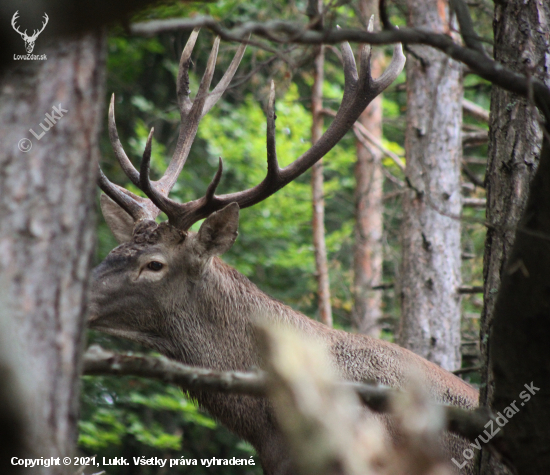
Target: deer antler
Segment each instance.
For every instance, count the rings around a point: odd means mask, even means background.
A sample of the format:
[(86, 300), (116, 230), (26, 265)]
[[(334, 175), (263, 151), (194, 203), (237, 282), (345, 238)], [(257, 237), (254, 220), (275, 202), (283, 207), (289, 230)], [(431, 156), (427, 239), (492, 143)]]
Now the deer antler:
[[(215, 41), (198, 93), (193, 103), (189, 100), (188, 75), (189, 58), (198, 33), (194, 30), (183, 52), (177, 86), (178, 100), (182, 121), (175, 153), (164, 176), (156, 182), (149, 181), (149, 167), (151, 148), (152, 130), (148, 138), (139, 174), (122, 150), (116, 131), (112, 99), (109, 117), (109, 130), (115, 152), (124, 170), (134, 184), (142, 189), (154, 205), (148, 204), (142, 199), (121, 188), (106, 182), (104, 175), (100, 175), (100, 187), (136, 220), (142, 219), (146, 209), (158, 208), (167, 214), (170, 224), (185, 231), (199, 220), (235, 201), (243, 209), (264, 200), (301, 175), (333, 148), (352, 126), (369, 103), (394, 81), (403, 68), (405, 60), (400, 43), (395, 45), (392, 60), (385, 72), (377, 79), (372, 78), (370, 72), (370, 45), (361, 46), (360, 69), (358, 74), (352, 50), (348, 43), (341, 44), (345, 81), (343, 99), (334, 120), (319, 140), (306, 152), (285, 168), (280, 168), (276, 157), (275, 140), (275, 89), (272, 81), (267, 108), (267, 174), (263, 181), (254, 187), (243, 191), (217, 196), (215, 190), (220, 180), (223, 167), (221, 157), (217, 173), (202, 198), (182, 204), (168, 198), (168, 193), (175, 182), (186, 160), (200, 120), (216, 102), (227, 87), (244, 53), (244, 44), (240, 47), (228, 70), (214, 91), (207, 97), (207, 91), (211, 82), (219, 41)], [(128, 200), (138, 198), (135, 203), (129, 205)]]
[(127, 156), (120, 141), (116, 126), (114, 110), (114, 94), (112, 95), (109, 110), (109, 136), (116, 156), (123, 170), (133, 184), (142, 189), (151, 200), (146, 200), (110, 182), (100, 169), (98, 184), (103, 191), (137, 221), (148, 219), (154, 220), (165, 205), (168, 194), (175, 183), (186, 161), (201, 119), (217, 102), (231, 81), (245, 52), (246, 44), (240, 45), (229, 67), (218, 84), (209, 95), (208, 92), (214, 71), (219, 45), (219, 38), (216, 39), (208, 60), (207, 66), (194, 101), (189, 98), (189, 74), (190, 58), (200, 29), (195, 29), (191, 34), (181, 56), (177, 82), (177, 95), (181, 118), (181, 126), (175, 151), (164, 175), (158, 181), (150, 182), (148, 176), (151, 144), (153, 129), (151, 130), (143, 156), (141, 170), (147, 170), (147, 176), (142, 178)]
[(17, 10), (13, 15), (12, 19), (11, 24), (14, 30), (20, 34), (23, 38), (27, 37), (26, 33), (26, 29), (24, 33), (21, 32), (16, 24), (17, 19), (19, 18), (19, 14)]
[(34, 30), (34, 32), (30, 39), (36, 39), (45, 28), (49, 20), (49, 18), (47, 14), (45, 12), (43, 17), (44, 19), (42, 26), (43, 27), (39, 30)]
[(38, 36), (45, 28), (49, 20), (48, 16), (45, 12), (43, 17), (44, 19), (41, 30), (34, 30), (33, 34), (29, 37), (26, 32), (27, 30), (23, 33), (20, 31), (16, 24), (16, 22), (19, 17), (18, 11), (16, 11), (12, 18), (11, 24), (14, 30), (18, 32), (26, 41), (30, 41), (35, 40)]

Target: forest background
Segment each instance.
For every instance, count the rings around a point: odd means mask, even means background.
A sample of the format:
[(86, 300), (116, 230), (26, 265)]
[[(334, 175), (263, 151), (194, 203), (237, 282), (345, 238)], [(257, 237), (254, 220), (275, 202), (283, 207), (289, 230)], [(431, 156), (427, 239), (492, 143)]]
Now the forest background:
[[(550, 12), (545, 2), (478, 2), (412, 1), (388, 5), (382, 33), (366, 34), (364, 28), (375, 5), (369, 2), (327, 4), (324, 42), (334, 44), (344, 36), (383, 44), (397, 39), (405, 42), (407, 69), (377, 103), (384, 122), (361, 132), (367, 115), (324, 160), (324, 197), (312, 205), (310, 180), (318, 185), (319, 166), (260, 205), (242, 211), (239, 240), (225, 259), (271, 295), (324, 322), (400, 343), (479, 386), (482, 404), (502, 411), (526, 381), (547, 381), (550, 253), (546, 244), (550, 230), (550, 146), (541, 126), (550, 119), (550, 94), (548, 74)], [(94, 247), (96, 264), (117, 244), (100, 218), (97, 226), (98, 246), (94, 245), (92, 207), (98, 158), (109, 179), (133, 189), (116, 165), (106, 130), (106, 105), (114, 92), (119, 134), (132, 160), (138, 164), (148, 129), (154, 125), (153, 178), (163, 172), (177, 135), (175, 84), (178, 57), (189, 33), (189, 24), (204, 23), (193, 58), (191, 86), (195, 90), (217, 27), (224, 39), (214, 82), (220, 77), (237, 45), (230, 29), (257, 20), (253, 43), (265, 41), (273, 19), (286, 20), (287, 38), (249, 47), (235, 80), (220, 103), (204, 119), (185, 171), (172, 195), (182, 201), (202, 195), (221, 155), (226, 168), (220, 192), (236, 191), (261, 181), (265, 170), (265, 104), (271, 79), (276, 83), (278, 155), (283, 166), (309, 147), (320, 118), (326, 128), (342, 94), (342, 74), (336, 46), (325, 46), (324, 82), (317, 94), (319, 46), (297, 46), (305, 38), (289, 33), (297, 23), (311, 40), (317, 30), (313, 1), (267, 5), (233, 2), (202, 4), (163, 3), (128, 18), (130, 6), (125, 2), (83, 5), (83, 10), (68, 9), (64, 1), (28, 4), (12, 0), (0, 5), (0, 16), (7, 26), (0, 34), (5, 47), (0, 53), (0, 341), (0, 369), (3, 376), (0, 445), (5, 455), (31, 442), (36, 453), (64, 454), (72, 450), (79, 414), (79, 451), (85, 455), (185, 457), (249, 455), (252, 451), (201, 413), (179, 389), (133, 377), (81, 377), (86, 294)], [(541, 384), (541, 393), (509, 425), (499, 450), (511, 456), (520, 474), (544, 473), (548, 466), (549, 389)], [(24, 48), (12, 16), (17, 8), (41, 25), (46, 7), (51, 19), (42, 37), (49, 61), (16, 63), (9, 55)], [(368, 222), (358, 204), (365, 191), (359, 184), (366, 151), (377, 168), (378, 210), (367, 215), (383, 226), (369, 229), (369, 251), (356, 258)], [(60, 96), (71, 112), (71, 120), (62, 120), (30, 151), (16, 146), (32, 124), (38, 124)], [(145, 351), (130, 343), (90, 332), (86, 342), (122, 351)], [(176, 17), (188, 27), (142, 37), (155, 26), (138, 22)], [(387, 64), (388, 48), (380, 47), (372, 62), (374, 70)], [(99, 27), (121, 20), (110, 32), (106, 43)], [(315, 100), (324, 104), (312, 119)], [(158, 473), (156, 468), (140, 467), (141, 473)], [(128, 473), (124, 467), (110, 468), (110, 473)], [(459, 16), (460, 35), (451, 10)], [(492, 87), (472, 71), (501, 87)], [(107, 60), (107, 88), (102, 77)], [(369, 267), (378, 271), (357, 277)], [(339, 23), (343, 31), (330, 30)]]
[[(218, 192), (225, 193), (254, 186), (265, 174), (265, 106), (270, 80), (276, 81), (277, 147), (280, 164), (285, 166), (310, 147), (312, 123), (311, 102), (316, 47), (289, 46), (278, 56), (250, 46), (230, 87), (216, 107), (202, 121), (189, 159), (171, 196), (184, 203), (203, 194), (221, 156), (224, 160), (224, 175)], [(204, 414), (177, 388), (135, 377), (84, 376), (79, 446), (84, 454), (111, 457), (181, 457), (196, 458), (249, 456), (254, 450)], [(313, 318), (318, 318), (316, 269), (312, 235), (311, 177), (309, 172), (258, 206), (242, 211), (238, 241), (223, 258), (266, 292)], [(117, 123), (121, 140), (134, 163), (138, 163), (151, 127), (155, 127), (152, 163), (152, 177), (162, 175), (176, 139), (180, 116), (175, 104), (175, 82), (179, 57), (188, 33), (168, 33), (150, 39), (126, 35), (122, 29), (114, 29), (109, 35), (106, 104), (114, 91)], [(383, 95), (383, 147), (394, 156), (382, 155), (383, 191), (382, 280), (371, 284), (380, 295), (380, 337), (395, 342), (400, 318), (399, 280), (401, 255), (402, 196), (406, 188), (405, 175), (395, 158), (404, 164), (405, 111), (406, 107), (405, 76), (405, 72)], [(334, 327), (352, 331), (355, 205), (357, 138), (351, 132), (323, 159), (326, 243)], [(463, 128), (478, 135), (476, 140), (465, 143), (463, 196), (475, 205), (464, 208), (461, 221), (462, 281), (479, 292), (482, 281), (483, 250), (485, 237), (483, 180), (487, 151), (487, 122), (465, 113)], [(276, 15), (283, 20), (304, 16), (305, 4), (287, 1), (283, 12), (274, 4), (232, 1), (211, 4), (163, 5), (139, 14), (134, 21), (206, 14), (236, 23), (253, 20), (265, 21)], [(479, 384), (479, 320), (482, 304), (480, 293), (468, 293), (462, 300), (462, 354), (466, 380)], [(330, 47), (326, 52), (323, 104), (328, 108), (338, 106), (343, 92), (343, 73), (337, 53)], [(101, 144), (103, 169), (112, 181), (138, 193), (118, 166), (105, 129)], [(491, 85), (476, 75), (464, 75), (464, 97), (482, 107), (489, 109)], [(195, 48), (191, 90), (196, 91), (214, 36), (204, 30)], [(363, 20), (357, 5), (350, 3), (332, 7), (335, 22), (351, 27), (361, 27)], [(88, 340), (110, 349), (143, 352), (142, 347), (92, 331)], [(117, 243), (101, 217), (98, 223), (97, 264)], [(492, 37), (490, 4), (475, 10), (476, 28), (490, 42)], [(222, 42), (214, 84), (228, 65), (237, 46)], [(392, 23), (404, 25), (405, 7), (397, 5), (392, 12)], [(204, 474), (209, 469), (200, 466), (177, 468), (181, 473)], [(163, 472), (155, 467), (132, 467), (132, 473), (150, 474)], [(124, 467), (109, 467), (109, 474), (131, 473)], [(259, 466), (246, 468), (247, 473), (261, 473)], [(391, 57), (391, 47), (380, 49)]]

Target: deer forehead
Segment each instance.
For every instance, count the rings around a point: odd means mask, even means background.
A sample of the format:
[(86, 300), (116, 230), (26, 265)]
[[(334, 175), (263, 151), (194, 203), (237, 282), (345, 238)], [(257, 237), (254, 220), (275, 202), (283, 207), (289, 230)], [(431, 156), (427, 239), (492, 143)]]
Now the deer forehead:
[(139, 222), (135, 227), (132, 240), (119, 245), (110, 252), (104, 262), (108, 266), (124, 267), (133, 264), (143, 264), (145, 261), (156, 260), (166, 264), (175, 257), (193, 252), (197, 233), (190, 231), (182, 231), (172, 226), (167, 221), (159, 224), (152, 221)]

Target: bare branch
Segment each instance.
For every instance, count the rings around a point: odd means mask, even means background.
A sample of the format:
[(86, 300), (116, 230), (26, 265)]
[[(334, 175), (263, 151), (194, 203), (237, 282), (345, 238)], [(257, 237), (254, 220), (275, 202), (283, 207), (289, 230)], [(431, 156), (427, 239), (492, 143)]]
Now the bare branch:
[(186, 390), (201, 390), (242, 394), (254, 396), (260, 396), (265, 394), (265, 375), (261, 373), (227, 372), (216, 371), (188, 366), (179, 363), (162, 356), (154, 357), (142, 355), (115, 353), (94, 345), (89, 348), (84, 356), (84, 375), (129, 375), (156, 379), (169, 384), (176, 384)]
[[(184, 365), (162, 356), (155, 357), (136, 354), (115, 353), (94, 345), (84, 354), (84, 375), (128, 375), (155, 379), (170, 384), (175, 384), (186, 390), (212, 391), (253, 396), (265, 396), (267, 385), (266, 375), (262, 372), (217, 371)], [(449, 406), (443, 406), (449, 430), (473, 441), (484, 429), (489, 417), (486, 409), (481, 408), (474, 411), (469, 411)], [(389, 399), (393, 390), (386, 387), (354, 382), (338, 383), (354, 390), (366, 406), (377, 412), (387, 412), (389, 408)]]
[(463, 202), (462, 203), (464, 207), (475, 208), (485, 208), (486, 206), (486, 199), (484, 198), (463, 198)]
[(476, 33), (473, 24), (467, 5), (461, 0), (450, 0), (451, 6), (455, 12), (459, 23), (462, 37), (466, 45), (470, 48), (486, 56), (486, 53), (481, 42), (479, 41), (479, 37)]
[(488, 142), (488, 131), (484, 130), (473, 132), (463, 132), (462, 137), (462, 145), (465, 147), (472, 147), (484, 144)]
[[(463, 160), (462, 163), (462, 170), (464, 173), (475, 186), (485, 189), (485, 184), (482, 179), (478, 178), (478, 177), (475, 173), (471, 171), (467, 164), (467, 162)], [(464, 206), (464, 201), (463, 204)]]
[[(382, 142), (377, 138), (366, 128), (358, 121), (354, 123), (354, 131), (358, 139), (363, 143), (362, 136), (369, 142), (381, 151), (381, 152), (392, 160), (402, 172), (405, 172), (405, 166), (402, 161), (404, 159), (383, 146)], [(332, 110), (327, 108), (323, 108), (321, 112), (327, 115), (334, 116), (336, 115), (336, 112)], [(371, 148), (368, 144), (363, 144), (369, 149)]]
[[(261, 23), (249, 22), (232, 29), (225, 29), (211, 17), (198, 17), (191, 19), (181, 19), (159, 20), (134, 24), (130, 28), (132, 33), (139, 35), (150, 36), (169, 31), (190, 30), (198, 26), (205, 27), (218, 34), (223, 40), (242, 42), (250, 34), (282, 43), (315, 44), (335, 44), (345, 42), (364, 43), (380, 45), (397, 43), (410, 44), (427, 44), (445, 53), (452, 58), (465, 64), (474, 72), (485, 79), (509, 91), (527, 97), (531, 85), (537, 106), (541, 109), (547, 119), (550, 118), (550, 91), (542, 81), (512, 71), (477, 50), (458, 45), (447, 35), (414, 28), (391, 29), (373, 33), (359, 29), (334, 29), (326, 28), (320, 31), (307, 30), (303, 24), (279, 21)], [(273, 33), (278, 33), (276, 38)]]
[(473, 102), (463, 98), (462, 103), (463, 111), (468, 114), (475, 118), (484, 122), (489, 122), (489, 111), (478, 105)]

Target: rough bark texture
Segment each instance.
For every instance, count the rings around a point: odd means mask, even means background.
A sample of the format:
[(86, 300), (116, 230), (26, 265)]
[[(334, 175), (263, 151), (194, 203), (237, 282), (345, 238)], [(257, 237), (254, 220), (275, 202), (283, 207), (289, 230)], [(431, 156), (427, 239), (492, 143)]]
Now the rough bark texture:
[[(325, 241), (323, 180), (323, 167), (321, 159), (312, 168), (312, 226), (318, 295), (319, 320), (327, 325), (332, 327), (332, 315), (330, 299), (330, 290), (327, 257)], [(316, 143), (323, 134), (322, 93), (324, 58), (324, 47), (321, 46), (315, 60), (314, 83), (312, 93), (312, 144)]]
[[(401, 288), (402, 300), (402, 318), (400, 341), (402, 345), (448, 370), (460, 368), (460, 296), (458, 292), (461, 280), (460, 220), (455, 218), (460, 215), (461, 207), (460, 184), (462, 101), (461, 66), (438, 51), (425, 46), (415, 46), (414, 51), (418, 58), (410, 54), (407, 59), (407, 88), (408, 104), (406, 138), (407, 176), (409, 188), (404, 197), (404, 219), (402, 228), (403, 255)], [(449, 33), (448, 3), (438, 0), (410, 1), (408, 2), (410, 26), (425, 27), (433, 31)]]
[[(70, 456), (75, 444), (82, 340), (88, 278), (93, 250), (94, 237), (93, 200), (98, 156), (96, 143), (103, 106), (104, 41), (99, 33), (75, 39), (59, 42), (46, 49), (47, 61), (28, 61), (13, 65), (0, 79), (0, 240), (1, 318), (9, 319), (20, 356), (17, 372), (29, 396), (26, 402), (28, 421), (26, 440), (35, 457)], [(73, 473), (74, 467), (42, 467), (38, 472), (45, 474)], [(49, 127), (46, 114), (52, 115), (54, 124)], [(20, 142), (24, 138), (32, 140), (32, 149), (28, 142)], [(41, 139), (35, 138), (28, 130), (32, 129)], [(42, 137), (41, 123), (47, 130)]]
[[(550, 424), (550, 364), (550, 347), (547, 339), (550, 334), (550, 176), (550, 142), (545, 137), (538, 169), (532, 182), (530, 195), (525, 211), (519, 224), (514, 245), (502, 277), (501, 287), (494, 311), (494, 318), (490, 336), (490, 359), (493, 377), (492, 409), (496, 413), (508, 413), (508, 421), (504, 429), (503, 453), (512, 463), (518, 475), (537, 475), (550, 472), (550, 432), (548, 428)], [(509, 415), (510, 407), (514, 408), (515, 415)], [(550, 132), (547, 127), (546, 137)], [(484, 473), (495, 473), (488, 470)]]
[[(356, 143), (357, 151), (357, 160), (355, 168), (356, 185), (355, 198), (355, 213), (354, 274), (352, 323), (359, 332), (378, 337), (380, 330), (378, 323), (382, 315), (382, 292), (372, 290), (372, 286), (380, 284), (382, 280), (383, 252), (382, 240), (383, 236), (383, 177), (381, 165), (382, 153), (377, 147), (366, 148), (358, 139)], [(382, 137), (382, 96), (377, 96), (359, 118), (359, 122), (380, 141)], [(376, 1), (364, 0), (359, 3), (364, 18), (368, 19), (373, 13), (378, 19), (378, 6)], [(371, 63), (373, 77), (378, 77), (382, 71), (383, 54), (374, 51)]]
[[(494, 226), (488, 228), (485, 246), (484, 265), (484, 307), (481, 320), (480, 339), (482, 356), (485, 362), (482, 372), (481, 404), (493, 406), (495, 377), (491, 371), (495, 364), (490, 359), (492, 341), (489, 337), (494, 321), (494, 307), (502, 276), (514, 242), (516, 227), (526, 205), (529, 184), (535, 172), (539, 160), (541, 137), (540, 116), (537, 110), (529, 105), (528, 100), (494, 86), (492, 93), (489, 138), (489, 149), (486, 179), (487, 199), (487, 221)], [(548, 2), (536, 1), (532, 2), (512, 1), (495, 4), (494, 25), (495, 42), (494, 51), (495, 58), (511, 70), (530, 74), (549, 83), (548, 70), (550, 64), (549, 41), (548, 33), (549, 29), (550, 7)], [(489, 453), (485, 450), (482, 456), (481, 473), (493, 473), (489, 465)]]

